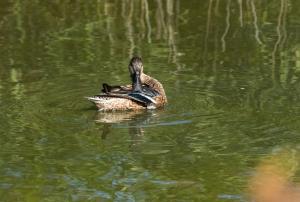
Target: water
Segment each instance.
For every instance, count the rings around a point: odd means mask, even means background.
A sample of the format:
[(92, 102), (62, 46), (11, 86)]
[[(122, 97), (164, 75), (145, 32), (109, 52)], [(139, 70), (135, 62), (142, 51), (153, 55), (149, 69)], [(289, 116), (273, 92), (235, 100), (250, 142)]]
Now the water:
[[(249, 201), (247, 190), (249, 181), (261, 159), (285, 150), (297, 155), (299, 151), (300, 123), (300, 70), (299, 1), (287, 0), (264, 2), (254, 0), (226, 1), (213, 0), (200, 2), (195, 0), (187, 1), (172, 0), (164, 1), (67, 1), (14, 1), (2, 0), (0, 8), (0, 144), (0, 197), (2, 201)], [(141, 112), (100, 113), (83, 97), (98, 94), (102, 82), (113, 84), (124, 84), (129, 82), (127, 65), (132, 55), (139, 55), (143, 58), (145, 72), (161, 81), (165, 88), (169, 103), (165, 109)], [(295, 171), (291, 181), (299, 181), (299, 172)]]

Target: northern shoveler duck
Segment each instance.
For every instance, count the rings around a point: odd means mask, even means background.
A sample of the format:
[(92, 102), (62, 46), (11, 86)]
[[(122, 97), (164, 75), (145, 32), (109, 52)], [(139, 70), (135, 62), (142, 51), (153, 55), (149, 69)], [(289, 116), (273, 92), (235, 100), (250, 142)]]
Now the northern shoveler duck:
[(128, 110), (153, 109), (163, 107), (167, 102), (166, 94), (162, 85), (159, 81), (151, 77), (143, 72), (143, 66), (142, 61), (140, 57), (133, 57), (130, 61), (129, 66), (128, 66), (132, 83), (128, 85), (122, 86), (111, 86), (104, 83), (103, 86), (102, 93), (98, 95), (91, 97), (87, 97), (87, 99), (95, 104), (100, 111)]

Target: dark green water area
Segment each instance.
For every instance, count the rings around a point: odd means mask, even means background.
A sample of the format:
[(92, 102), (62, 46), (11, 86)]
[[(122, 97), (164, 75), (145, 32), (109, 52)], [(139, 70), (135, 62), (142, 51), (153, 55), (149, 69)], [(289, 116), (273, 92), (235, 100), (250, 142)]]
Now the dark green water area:
[[(300, 0), (202, 0), (92, 0), (88, 1), (72, 0), (34, 1), (16, 0), (0, 0), (0, 200), (17, 202), (112, 201), (165, 201), (240, 202), (249, 201), (248, 185), (262, 159), (283, 152), (287, 153), (285, 161), (294, 160), (292, 182), (300, 182), (300, 173), (298, 169), (300, 145)], [(164, 85), (169, 103), (164, 109), (133, 112), (100, 113), (84, 97), (99, 93), (102, 82), (113, 84), (129, 84), (128, 62), (135, 54), (143, 58), (145, 72), (157, 79)]]

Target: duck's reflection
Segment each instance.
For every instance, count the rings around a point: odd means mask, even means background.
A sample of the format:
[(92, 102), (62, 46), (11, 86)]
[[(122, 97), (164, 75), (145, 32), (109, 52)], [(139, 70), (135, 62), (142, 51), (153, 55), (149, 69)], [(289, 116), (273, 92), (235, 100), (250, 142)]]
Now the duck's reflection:
[(136, 111), (132, 111), (108, 112), (97, 112), (95, 116), (95, 120), (97, 123), (101, 123), (103, 125), (101, 133), (101, 138), (106, 140), (107, 136), (111, 133), (113, 127), (117, 127), (128, 128), (128, 132), (131, 137), (131, 140), (133, 144), (134, 145), (141, 141), (144, 135), (144, 128), (158, 116), (157, 109), (154, 113), (154, 111), (147, 111), (140, 110)]

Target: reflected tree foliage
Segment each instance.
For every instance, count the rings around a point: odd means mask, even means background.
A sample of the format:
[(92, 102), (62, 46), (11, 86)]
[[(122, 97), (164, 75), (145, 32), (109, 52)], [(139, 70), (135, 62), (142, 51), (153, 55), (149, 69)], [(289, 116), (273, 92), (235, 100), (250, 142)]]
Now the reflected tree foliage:
[[(2, 35), (1, 43), (3, 47), (1, 57), (1, 69), (13, 68), (23, 72), (25, 78), (27, 73), (26, 69), (41, 71), (46, 71), (52, 74), (69, 72), (75, 70), (66, 67), (79, 63), (75, 58), (80, 58), (83, 65), (90, 66), (86, 71), (93, 71), (101, 65), (103, 58), (110, 57), (115, 59), (110, 61), (109, 65), (115, 66), (136, 54), (142, 55), (146, 58), (150, 56), (167, 57), (171, 70), (175, 72), (181, 71), (184, 66), (193, 71), (198, 77), (195, 81), (203, 88), (211, 88), (219, 94), (223, 93), (212, 86), (219, 84), (226, 75), (231, 77), (233, 86), (227, 89), (241, 88), (237, 85), (245, 85), (249, 86), (240, 97), (244, 97), (240, 104), (253, 106), (262, 107), (264, 98), (268, 99), (268, 92), (272, 92), (274, 88), (280, 90), (279, 86), (297, 89), (299, 68), (295, 65), (298, 61), (297, 53), (299, 46), (297, 42), (298, 34), (287, 22), (296, 20), (297, 2), (286, 0), (263, 2), (252, 0), (229, 0), (225, 1), (211, 0), (204, 4), (198, 5), (196, 1), (187, 3), (179, 0), (155, 1), (142, 0), (136, 1), (128, 0), (124, 1), (96, 0), (91, 2), (73, 1), (29, 2), (17, 1), (11, 2), (1, 10), (2, 19), (0, 24)], [(207, 86), (202, 86), (211, 82), (203, 81), (203, 75), (210, 75), (214, 82)], [(1, 78), (8, 78), (9, 71), (2, 71)], [(172, 79), (176, 81), (181, 79), (176, 72)], [(47, 61), (51, 63), (52, 68), (45, 69)], [(254, 94), (262, 99), (253, 98)], [(238, 71), (238, 78), (233, 74)], [(250, 102), (252, 99), (259, 103)], [(231, 95), (226, 91), (226, 96)]]

